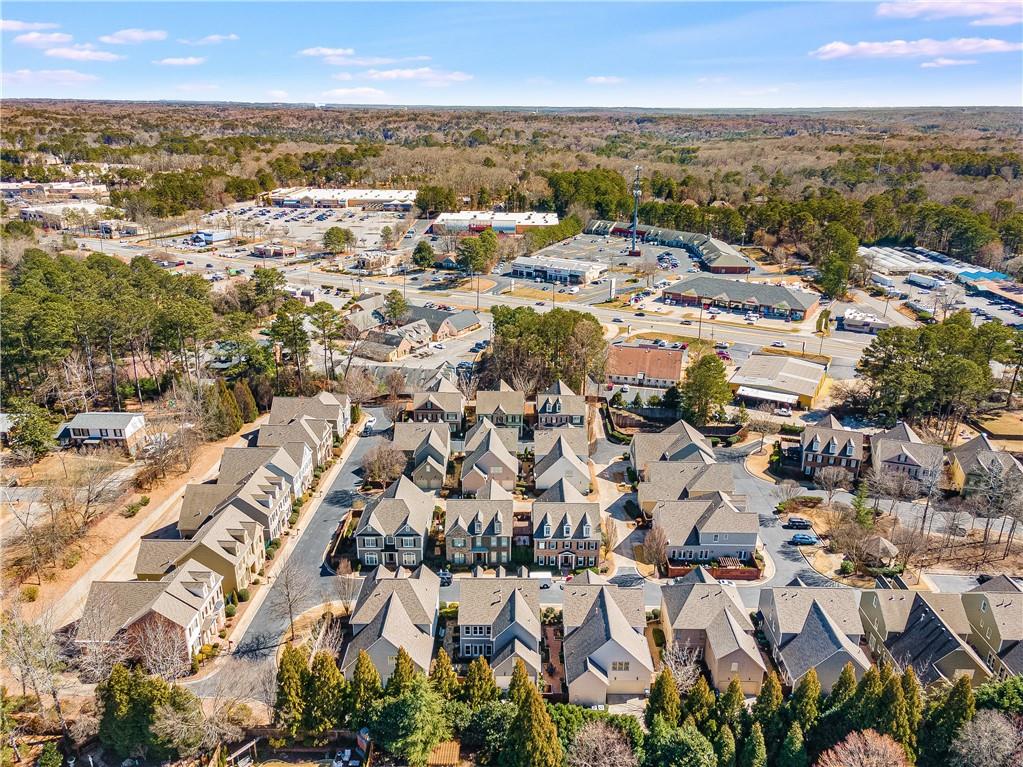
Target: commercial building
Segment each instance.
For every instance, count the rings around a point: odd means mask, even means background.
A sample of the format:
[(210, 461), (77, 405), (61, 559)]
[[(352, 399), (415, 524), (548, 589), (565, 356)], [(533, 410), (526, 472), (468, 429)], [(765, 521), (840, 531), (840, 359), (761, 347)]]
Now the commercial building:
[(596, 262), (540, 256), (524, 256), (515, 259), (512, 264), (512, 276), (517, 278), (538, 279), (545, 281), (584, 285), (602, 277), (607, 271), (607, 266)]
[(109, 199), (108, 189), (105, 184), (96, 184), (78, 181), (66, 182), (41, 182), (23, 181), (21, 182), (0, 182), (0, 193), (6, 199), (20, 198), (28, 201), (51, 202), (66, 200), (92, 200), (102, 202)]
[[(753, 262), (729, 244), (705, 234), (688, 232), (645, 225), (639, 225), (636, 230), (637, 237), (644, 242), (652, 243), (668, 247), (677, 247), (685, 249), (691, 256), (701, 262), (708, 271), (715, 274), (749, 274), (753, 269)], [(586, 233), (601, 236), (615, 235), (625, 237), (631, 237), (633, 229), (632, 223), (602, 220), (591, 220), (585, 229)]]
[(677, 282), (663, 289), (663, 298), (679, 305), (714, 307), (740, 312), (753, 312), (765, 317), (790, 319), (796, 321), (803, 320), (815, 310), (820, 296), (813, 292), (767, 283), (758, 283), (704, 275), (696, 275)]
[(112, 208), (89, 200), (82, 201), (46, 204), (23, 208), (20, 213), (20, 218), (25, 221), (37, 223), (48, 229), (62, 229), (88, 225), (89, 219), (97, 219), (108, 215)]
[(228, 242), (232, 237), (230, 230), (199, 230), (190, 238), (192, 243), (197, 245), (204, 246), (212, 245), (219, 242)]
[(890, 327), (890, 323), (874, 314), (860, 311), (853, 308), (848, 308), (841, 318), (842, 329), (852, 332), (875, 334), (882, 330)]
[(666, 389), (678, 383), (681, 379), (687, 352), (684, 348), (661, 347), (653, 343), (633, 343), (619, 342), (610, 345), (606, 369), (607, 381), (611, 384), (623, 384)]
[(268, 243), (263, 243), (256, 245), (253, 249), (253, 254), (258, 257), (269, 258), (282, 258), (293, 257), (297, 255), (297, 250), (295, 247), (273, 242)]
[(731, 377), (729, 384), (736, 396), (741, 399), (759, 403), (765, 402), (809, 409), (814, 406), (823, 389), (827, 367), (824, 365), (785, 355), (761, 354), (754, 353)]
[(271, 205), (278, 207), (331, 208), (348, 207), (370, 207), (384, 210), (401, 211), (411, 210), (414, 205), (418, 190), (370, 189), (336, 189), (305, 187), (275, 189), (270, 194)]
[(455, 213), (441, 213), (432, 225), (431, 232), (438, 234), (452, 234), (484, 231), (489, 228), (500, 234), (521, 234), (536, 227), (555, 226), (560, 222), (557, 213), (526, 212), (522, 213), (511, 213), (491, 211), (463, 211)]

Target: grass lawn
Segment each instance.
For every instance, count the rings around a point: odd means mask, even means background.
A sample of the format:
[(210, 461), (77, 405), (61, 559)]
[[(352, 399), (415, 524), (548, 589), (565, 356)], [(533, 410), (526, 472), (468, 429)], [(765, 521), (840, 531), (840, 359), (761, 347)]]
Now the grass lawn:
[(833, 359), (829, 356), (809, 353), (804, 354), (799, 351), (766, 346), (760, 349), (760, 353), (798, 358), (824, 365), (829, 365)]
[(636, 334), (630, 337), (630, 339), (650, 340), (663, 340), (670, 343), (686, 343), (691, 354), (697, 353), (712, 347), (711, 342), (705, 339), (698, 339), (693, 337), (660, 332), (649, 331)]

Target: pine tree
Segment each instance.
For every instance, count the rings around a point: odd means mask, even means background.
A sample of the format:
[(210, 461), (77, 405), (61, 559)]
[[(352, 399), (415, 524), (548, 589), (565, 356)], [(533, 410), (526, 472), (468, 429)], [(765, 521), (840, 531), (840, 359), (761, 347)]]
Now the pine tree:
[(741, 735), (742, 718), (745, 712), (744, 696), (739, 678), (733, 677), (725, 691), (718, 700), (716, 717), (719, 723), (728, 725), (733, 735), (737, 734)]
[(827, 698), (824, 710), (833, 710), (838, 709), (846, 705), (852, 698), (855, 692), (857, 683), (854, 668), (850, 661), (844, 666), (840, 675)]
[(532, 687), (527, 689), (509, 736), (507, 745), (502, 756), (502, 767), (562, 767), (563, 749), (556, 730), (546, 706), (536, 688)]
[(305, 719), (305, 686), (307, 671), (307, 653), (303, 647), (288, 644), (282, 649), (277, 676), (277, 690), (274, 709), (274, 723), (293, 737), (300, 731)]
[(786, 737), (780, 748), (776, 762), (777, 767), (808, 767), (809, 761), (804, 742), (803, 731), (798, 722), (792, 722)]
[(759, 722), (754, 722), (752, 726), (749, 734), (744, 743), (743, 748), (738, 763), (738, 767), (766, 767), (767, 763), (767, 754), (764, 736)]
[(800, 735), (802, 739), (802, 731), (808, 731), (814, 727), (818, 719), (821, 700), (821, 690), (818, 675), (812, 667), (803, 677), (795, 689), (789, 703), (792, 720), (799, 723), (802, 729)]
[(484, 703), (498, 699), (499, 693), (492, 670), (484, 656), (478, 656), (469, 665), (466, 677), (462, 687), (462, 698), (473, 710), (480, 708)]
[(220, 403), (220, 409), (223, 415), (224, 423), (225, 435), (233, 434), (242, 428), (243, 421), (238, 404), (233, 394), (228, 389), (226, 384), (223, 379), (218, 379), (216, 389), (216, 394)]
[(459, 682), (448, 655), (445, 650), (441, 647), (433, 664), (429, 678), (434, 689), (446, 700), (450, 700), (456, 697), (460, 687)]
[(735, 739), (731, 727), (726, 723), (722, 723), (715, 736), (713, 742), (714, 750), (717, 757), (717, 767), (735, 767), (736, 751)]
[(345, 689), (345, 681), (332, 654), (321, 650), (313, 658), (310, 669), (306, 675), (305, 686), (305, 707), (304, 716), (305, 730), (313, 734), (321, 734), (331, 729), (341, 726), (343, 721)]
[(234, 397), (243, 422), (248, 423), (255, 421), (259, 414), (257, 406), (253, 395), (248, 383), (245, 379), (240, 379), (233, 385), (232, 392)]
[(397, 654), (394, 668), (387, 682), (385, 691), (388, 696), (394, 697), (399, 696), (411, 689), (413, 681), (417, 675), (417, 671), (410, 656), (404, 647), (400, 647)]
[(509, 701), (519, 707), (523, 700), (528, 693), (528, 688), (535, 688), (535, 684), (530, 679), (524, 662), (519, 658), (515, 662), (512, 675), (507, 692)]
[(918, 732), (922, 721), (923, 705), (920, 685), (911, 665), (907, 665), (901, 677), (900, 681), (906, 708), (907, 721), (910, 732), (910, 746), (915, 754), (918, 744)]
[(883, 689), (878, 708), (878, 712), (875, 729), (880, 733), (888, 735), (904, 747), (908, 756), (912, 757), (912, 736), (908, 720), (906, 704), (899, 677), (889, 674), (889, 678)]
[(872, 528), (874, 523), (874, 515), (868, 501), (867, 490), (867, 481), (861, 481), (853, 498), (852, 505), (856, 522), (863, 529), (868, 530)]
[(364, 650), (360, 650), (357, 658), (350, 688), (350, 706), (352, 725), (354, 729), (368, 724), (368, 718), (372, 705), (380, 698), (382, 690), (380, 676), (368, 653)]
[(715, 696), (704, 677), (700, 676), (688, 693), (682, 707), (683, 715), (692, 717), (694, 724), (698, 729), (702, 728), (713, 713), (716, 701)]
[(431, 753), (439, 742), (451, 736), (451, 728), (444, 714), (444, 702), (441, 696), (434, 690), (425, 676), (417, 673), (412, 676), (408, 688), (399, 695), (386, 698), (375, 711), (374, 721), (371, 725), (375, 735), (389, 752), (408, 763), (412, 767), (425, 767)]
[(665, 667), (657, 677), (650, 693), (647, 703), (644, 716), (647, 727), (652, 727), (655, 716), (660, 716), (673, 727), (678, 723), (681, 712), (681, 701), (677, 686), (670, 668)]
[(948, 756), (950, 747), (958, 736), (964, 724), (973, 718), (975, 711), (975, 701), (970, 679), (966, 676), (960, 676), (954, 685), (943, 697), (932, 704), (926, 714), (920, 748), (920, 763), (927, 765), (944, 763)]
[(781, 741), (783, 724), (781, 714), (783, 696), (780, 682), (776, 673), (772, 671), (768, 676), (752, 707), (752, 720), (760, 725), (761, 734), (763, 740), (775, 746)]
[(875, 728), (882, 689), (880, 681), (880, 675), (876, 667), (871, 666), (860, 680), (850, 705), (855, 729), (860, 730)]

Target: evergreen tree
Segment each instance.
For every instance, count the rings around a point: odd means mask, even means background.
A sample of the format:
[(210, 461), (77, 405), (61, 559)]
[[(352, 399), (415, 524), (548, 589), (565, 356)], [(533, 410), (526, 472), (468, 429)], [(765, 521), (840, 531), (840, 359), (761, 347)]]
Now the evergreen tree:
[(289, 644), (282, 649), (277, 676), (277, 690), (274, 708), (273, 722), (293, 737), (299, 732), (305, 720), (307, 657), (305, 648)]
[(737, 677), (733, 677), (725, 691), (718, 699), (716, 717), (719, 723), (728, 726), (731, 730), (733, 736), (737, 734), (741, 736), (742, 719), (745, 712), (744, 696), (740, 682)]
[(777, 767), (808, 767), (809, 761), (804, 742), (803, 731), (798, 722), (794, 721), (791, 725), (785, 739), (780, 748), (776, 762)]
[(477, 709), (487, 702), (498, 700), (499, 693), (492, 670), (484, 656), (477, 656), (469, 665), (466, 677), (462, 687), (462, 699), (473, 709)]
[(921, 724), (923, 709), (923, 705), (920, 685), (911, 665), (907, 665), (900, 679), (906, 708), (906, 713), (910, 734), (910, 745), (915, 754), (918, 743), (918, 732)]
[(239, 379), (233, 386), (232, 392), (242, 419), (244, 423), (250, 423), (256, 420), (259, 414), (255, 400), (247, 381), (243, 379)]
[(656, 716), (650, 734), (645, 738), (643, 751), (644, 755), (643, 767), (717, 767), (718, 758), (710, 742), (694, 726), (687, 724), (679, 727), (669, 724), (662, 717)]
[(789, 703), (792, 720), (799, 723), (801, 727), (800, 737), (802, 740), (802, 731), (808, 731), (814, 727), (818, 719), (821, 700), (821, 690), (818, 675), (812, 667), (803, 677), (795, 689)]
[(846, 705), (852, 698), (855, 692), (857, 683), (854, 668), (850, 661), (844, 666), (840, 675), (827, 698), (824, 710), (833, 710), (838, 709)]
[(869, 530), (873, 527), (874, 519), (873, 511), (868, 502), (868, 490), (866, 481), (861, 481), (858, 486), (852, 502), (855, 519), (858, 525), (865, 530)]
[(501, 763), (503, 767), (561, 767), (563, 758), (563, 748), (547, 708), (536, 688), (531, 686), (524, 696), (513, 726), (510, 731), (507, 745), (502, 755)]
[(901, 678), (889, 673), (889, 678), (883, 689), (880, 699), (875, 729), (880, 733), (888, 735), (904, 747), (908, 756), (912, 757), (912, 735), (909, 724), (906, 704), (901, 684)]
[(767, 763), (767, 753), (764, 736), (759, 722), (754, 722), (746, 739), (738, 762), (738, 767), (766, 767)]
[(443, 647), (439, 650), (431, 670), (429, 678), (434, 689), (446, 700), (450, 700), (457, 696), (460, 687), (459, 682), (448, 655)]
[(157, 708), (170, 700), (170, 686), (159, 677), (149, 677), (138, 669), (130, 671), (118, 663), (113, 668), (108, 678), (97, 687), (96, 694), (102, 709), (98, 733), (99, 739), (103, 746), (121, 758), (139, 755), (161, 758), (166, 755), (166, 750), (153, 734), (153, 724)]
[(701, 675), (688, 693), (682, 708), (683, 715), (691, 717), (695, 726), (699, 729), (703, 727), (714, 711), (716, 699), (705, 678)]
[(970, 679), (966, 676), (960, 676), (951, 689), (929, 706), (925, 719), (920, 748), (920, 763), (925, 765), (942, 764), (947, 760), (950, 748), (965, 724), (973, 718), (975, 711), (975, 701)]
[(393, 697), (400, 696), (412, 688), (412, 684), (418, 673), (410, 656), (404, 647), (399, 647), (394, 668), (388, 680), (385, 691), (387, 696)]
[(413, 674), (407, 687), (398, 695), (386, 698), (375, 712), (371, 726), (375, 736), (388, 751), (407, 762), (411, 767), (425, 767), (429, 756), (438, 743), (451, 736), (451, 729), (444, 715), (444, 700), (434, 689), (423, 674)]
[(859, 681), (851, 703), (852, 723), (855, 729), (862, 730), (875, 728), (882, 690), (879, 671), (875, 667), (871, 666)]
[(652, 727), (655, 717), (661, 716), (667, 724), (675, 726), (679, 720), (681, 712), (681, 701), (677, 686), (670, 668), (665, 666), (656, 679), (647, 701), (644, 717), (647, 728)]
[(370, 710), (375, 702), (380, 698), (382, 691), (379, 674), (366, 650), (359, 650), (350, 687), (350, 706), (352, 727), (357, 728), (363, 726), (368, 722)]
[(315, 735), (340, 726), (343, 722), (345, 689), (345, 681), (332, 654), (321, 650), (313, 658), (310, 670), (306, 675), (304, 720), (306, 731)]
[(717, 757), (717, 767), (735, 767), (736, 753), (736, 748), (735, 739), (731, 727), (726, 723), (722, 723), (717, 732), (714, 738), (713, 745), (715, 753)]
[(508, 689), (508, 700), (516, 706), (520, 706), (525, 697), (528, 693), (528, 688), (535, 688), (535, 684), (530, 679), (524, 663), (521, 659), (516, 659)]
[(240, 430), (243, 424), (242, 416), (237, 402), (234, 396), (227, 387), (226, 382), (222, 379), (218, 379), (216, 391), (224, 418), (225, 435), (232, 434)]
[(783, 726), (781, 711), (783, 696), (780, 682), (776, 673), (772, 671), (768, 676), (752, 708), (752, 721), (760, 725), (762, 739), (776, 747), (782, 738)]
[(39, 459), (55, 446), (54, 428), (45, 409), (26, 398), (18, 397), (11, 397), (6, 404), (11, 420), (9, 436), (10, 447), (15, 451), (30, 455), (34, 459)]
[(40, 754), (36, 763), (37, 767), (62, 767), (64, 760), (63, 756), (54, 741), (50, 741), (45, 744)]

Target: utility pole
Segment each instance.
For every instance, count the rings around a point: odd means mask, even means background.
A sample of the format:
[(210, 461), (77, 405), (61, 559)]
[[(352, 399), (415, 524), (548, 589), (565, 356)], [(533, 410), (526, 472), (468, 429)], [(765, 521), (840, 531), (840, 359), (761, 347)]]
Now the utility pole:
[(633, 221), (631, 237), (631, 256), (638, 256), (637, 244), (638, 226), (638, 207), (640, 198), (642, 194), (642, 187), (640, 175), (642, 168), (640, 165), (635, 165), (635, 177), (633, 187), (634, 204)]

